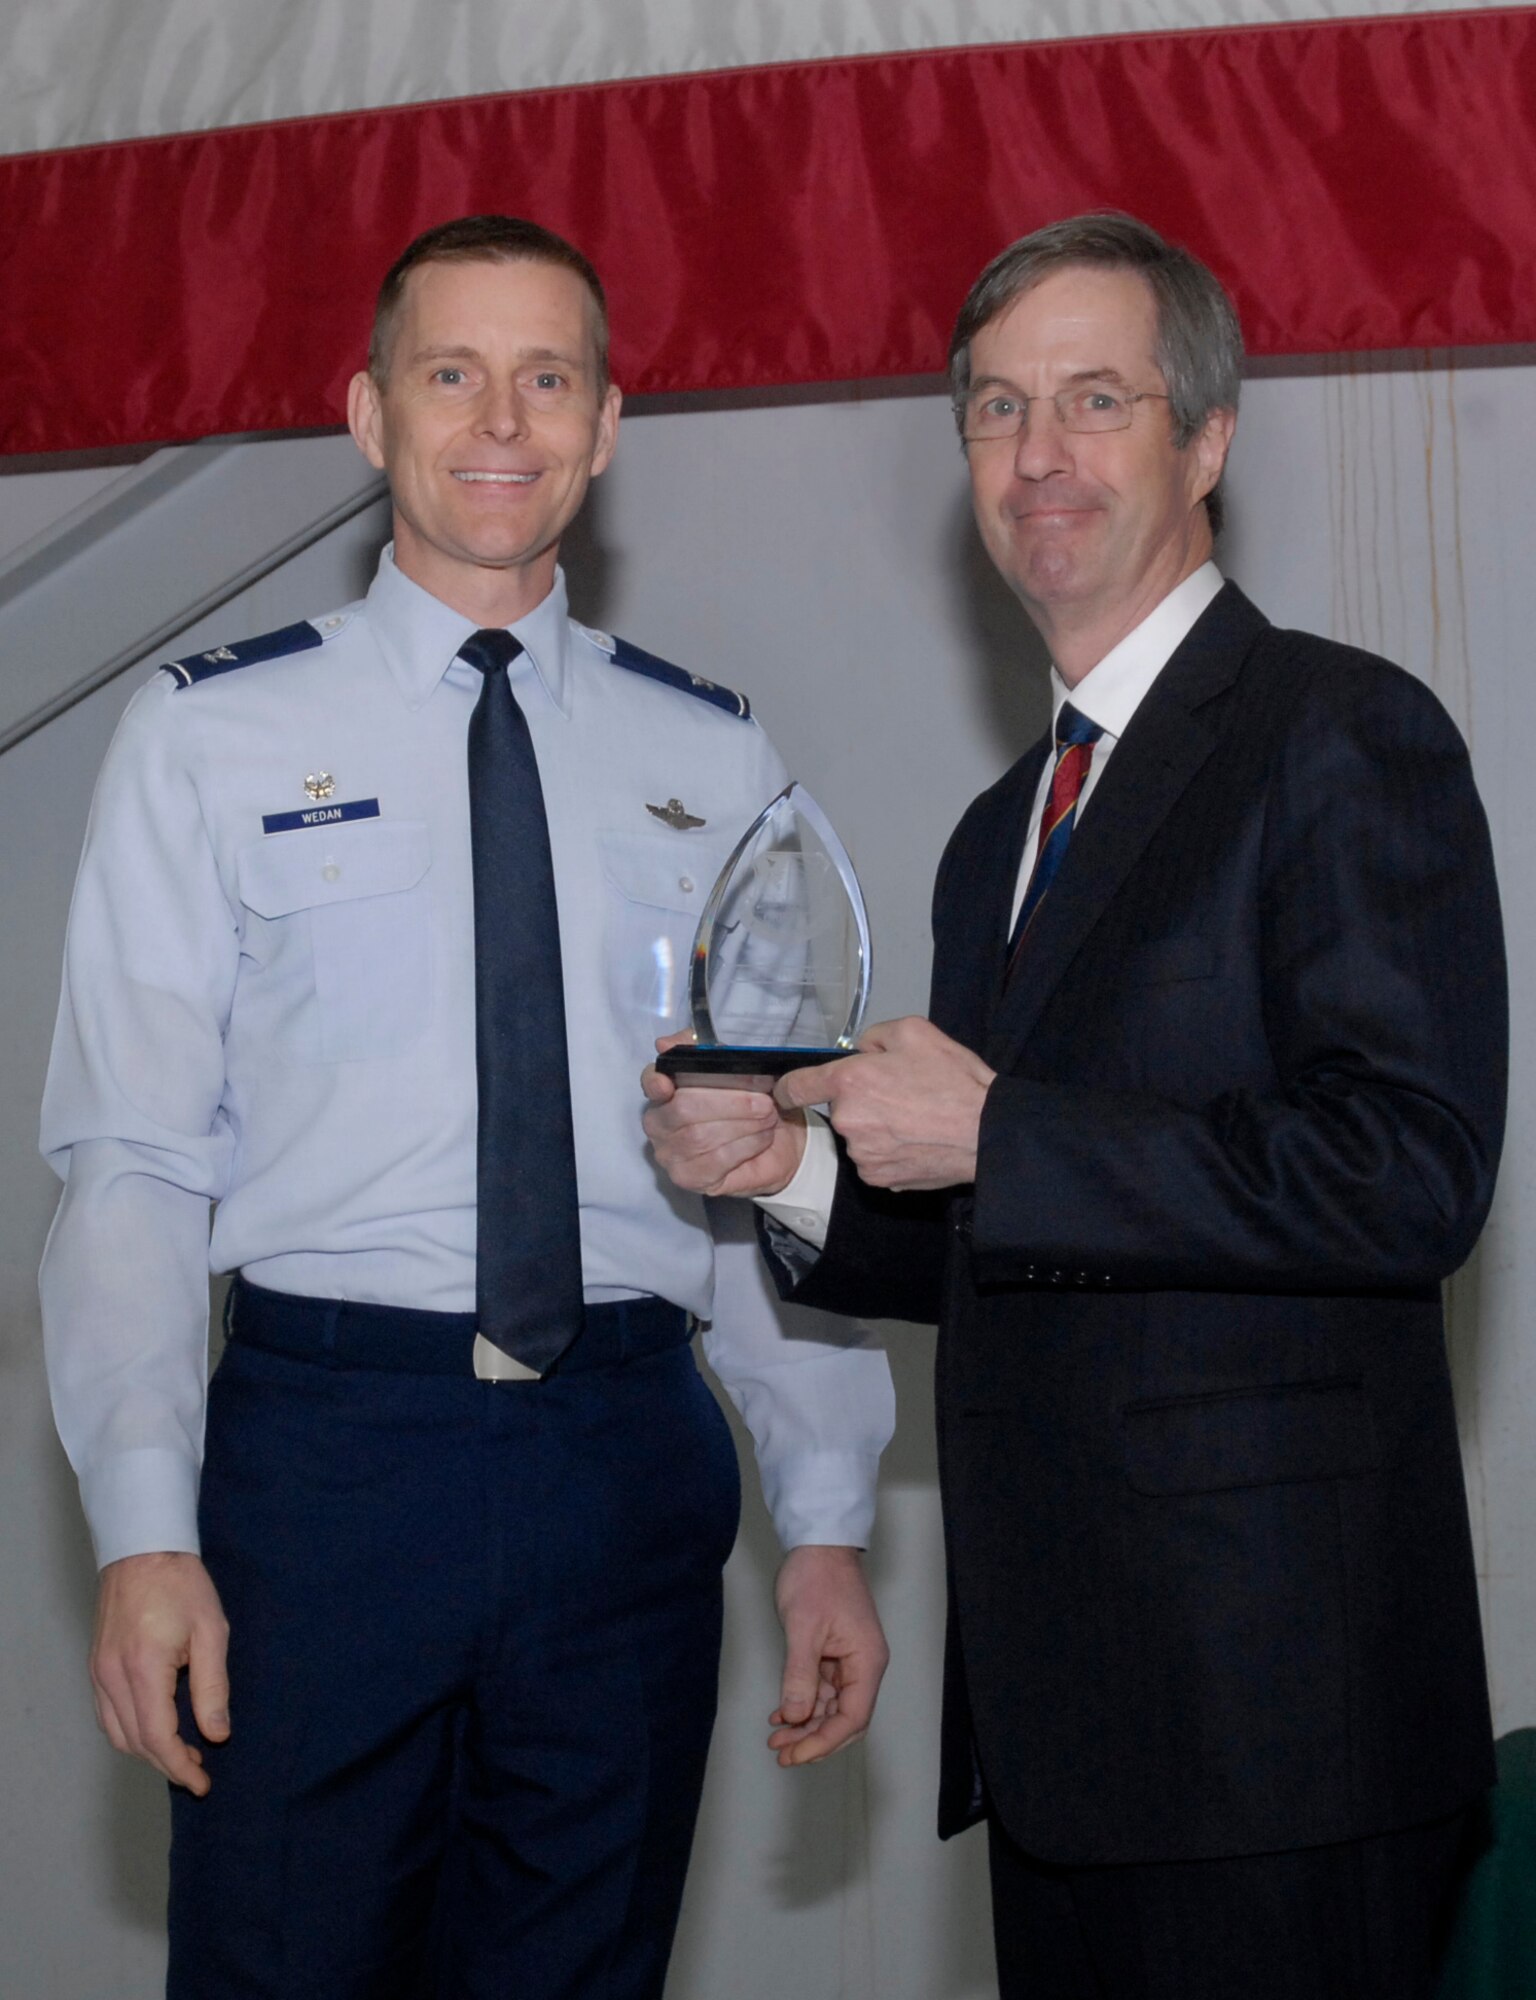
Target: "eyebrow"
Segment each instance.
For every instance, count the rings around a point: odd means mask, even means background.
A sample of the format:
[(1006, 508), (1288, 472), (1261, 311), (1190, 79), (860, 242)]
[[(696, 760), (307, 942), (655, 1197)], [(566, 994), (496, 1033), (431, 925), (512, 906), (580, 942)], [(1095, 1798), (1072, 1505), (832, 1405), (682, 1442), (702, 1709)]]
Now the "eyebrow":
[[(1112, 367), (1105, 366), (1078, 370), (1067, 377), (1060, 386), (1064, 388), (1095, 382), (1110, 383), (1129, 387), (1129, 379)], [(1020, 395), (1024, 393), (1010, 379), (995, 375), (975, 377), (971, 382), (969, 393), (973, 394), (982, 389), (1004, 388)]]
[[(409, 365), (413, 366), (435, 361), (479, 361), (483, 358), (478, 350), (466, 345), (433, 345), (418, 350), (411, 355)], [(567, 368), (578, 368), (585, 365), (581, 358), (556, 349), (541, 347), (521, 350), (517, 358), (520, 365), (556, 362)]]
[(583, 357), (554, 348), (534, 348), (522, 350), (518, 359), (524, 362), (557, 362), (566, 367), (579, 367), (585, 365)]

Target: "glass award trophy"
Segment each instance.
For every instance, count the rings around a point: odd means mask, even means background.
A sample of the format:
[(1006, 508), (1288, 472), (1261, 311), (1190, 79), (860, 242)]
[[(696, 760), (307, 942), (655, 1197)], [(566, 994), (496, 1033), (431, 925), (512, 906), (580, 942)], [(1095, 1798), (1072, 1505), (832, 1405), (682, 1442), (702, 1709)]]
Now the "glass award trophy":
[(692, 949), (689, 989), (695, 1044), (675, 1047), (658, 1058), (658, 1069), (678, 1083), (770, 1090), (773, 1079), (793, 1069), (834, 1060), (852, 1052), (865, 1017), (870, 971), (868, 914), (850, 859), (825, 815), (802, 786), (793, 783), (769, 804), (745, 832), (720, 873), (701, 915)]

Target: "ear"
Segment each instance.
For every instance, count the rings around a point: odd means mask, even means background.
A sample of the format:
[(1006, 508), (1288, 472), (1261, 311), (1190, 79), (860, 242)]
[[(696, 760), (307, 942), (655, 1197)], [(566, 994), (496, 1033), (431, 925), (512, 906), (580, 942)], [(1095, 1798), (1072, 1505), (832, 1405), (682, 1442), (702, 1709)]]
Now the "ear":
[(612, 459), (616, 446), (622, 400), (622, 395), (617, 385), (610, 384), (604, 393), (599, 415), (597, 439), (591, 463), (591, 476), (596, 477), (605, 470)]
[(1192, 504), (1198, 504), (1213, 490), (1219, 481), (1235, 430), (1237, 414), (1233, 409), (1217, 409), (1210, 412), (1190, 448), (1194, 470)]
[(349, 385), (347, 399), (347, 416), (349, 429), (356, 444), (370, 464), (380, 471), (384, 469), (382, 402), (378, 386), (369, 372), (365, 369), (354, 375)]

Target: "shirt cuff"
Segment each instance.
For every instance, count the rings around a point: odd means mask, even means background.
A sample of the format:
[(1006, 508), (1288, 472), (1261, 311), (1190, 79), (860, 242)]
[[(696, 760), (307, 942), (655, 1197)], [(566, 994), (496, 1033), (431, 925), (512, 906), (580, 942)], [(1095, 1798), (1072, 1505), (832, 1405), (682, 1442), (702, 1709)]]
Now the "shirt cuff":
[(174, 1448), (148, 1447), (113, 1455), (80, 1478), (81, 1497), (94, 1544), (98, 1567), (134, 1555), (163, 1552), (200, 1553), (197, 1516), (199, 1471), (195, 1462)]
[(770, 1463), (758, 1462), (762, 1487), (780, 1545), (785, 1552), (802, 1545), (869, 1547), (873, 1525), (879, 1453), (822, 1452), (796, 1455)]
[(807, 1111), (806, 1148), (794, 1177), (776, 1195), (755, 1197), (756, 1203), (768, 1216), (819, 1250), (825, 1246), (836, 1189), (838, 1160), (835, 1143), (827, 1122), (817, 1112)]

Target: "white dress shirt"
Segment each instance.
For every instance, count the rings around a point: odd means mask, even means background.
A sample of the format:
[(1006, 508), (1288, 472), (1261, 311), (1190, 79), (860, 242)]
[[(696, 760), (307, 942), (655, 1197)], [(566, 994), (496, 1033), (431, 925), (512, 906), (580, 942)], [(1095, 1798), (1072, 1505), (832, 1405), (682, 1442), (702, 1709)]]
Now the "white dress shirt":
[[(312, 623), (320, 643), (188, 685), (161, 671), (132, 700), (102, 769), (71, 913), (61, 1003), (43, 1109), (42, 1148), (66, 1184), (41, 1271), (45, 1337), (55, 1411), (102, 1561), (149, 1550), (195, 1550), (210, 1266), (278, 1291), (455, 1312), (474, 1310), (476, 1131), (473, 921), (465, 735), (482, 677), (456, 656), (472, 624), (403, 576), (387, 551), (366, 601)], [(657, 1035), (679, 1023), (691, 937), (710, 884), (745, 824), (787, 782), (782, 764), (756, 723), (614, 662), (612, 642), (569, 621), (560, 577), (548, 598), (513, 629), (526, 650), (511, 670), (541, 768), (559, 909), (585, 1289), (589, 1302), (654, 1293), (714, 1322), (705, 1350), (752, 1431), (782, 1541), (867, 1542), (876, 1462), (895, 1420), (884, 1355), (849, 1341), (786, 1338), (747, 1236), (714, 1247), (700, 1202), (664, 1187), (644, 1146), (638, 1076)], [(674, 800), (701, 824), (681, 830), (646, 809)]]
[[(1070, 700), (1076, 710), (1104, 731), (1093, 745), (1089, 768), (1077, 800), (1074, 828), (1081, 819), (1115, 748), (1154, 681), (1224, 584), (1214, 562), (1209, 560), (1181, 582), (1071, 689), (1053, 664), (1049, 673), (1052, 696), (1052, 739), (1062, 705)], [(835, 1145), (824, 1121), (812, 1112), (805, 1153), (796, 1175), (777, 1196), (758, 1198), (763, 1211), (818, 1249), (824, 1245), (835, 1191), (838, 1167)], [(1038, 782), (1010, 911), (1009, 936), (1027, 891), (1054, 770), (1054, 759), (1047, 754)]]

